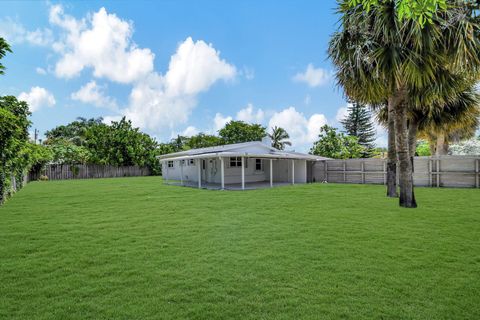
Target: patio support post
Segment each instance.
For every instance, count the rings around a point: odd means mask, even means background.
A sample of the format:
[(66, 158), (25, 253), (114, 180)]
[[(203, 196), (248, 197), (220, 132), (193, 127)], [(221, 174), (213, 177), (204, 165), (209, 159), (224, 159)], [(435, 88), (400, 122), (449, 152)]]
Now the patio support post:
[(183, 160), (180, 160), (180, 172), (181, 174), (180, 175), (181, 183), (182, 187), (184, 185), (183, 182)]
[(242, 186), (242, 190), (246, 189), (245, 188), (245, 158), (243, 157), (241, 157), (241, 176)]
[(295, 166), (294, 159), (292, 159), (292, 185), (294, 184), (295, 174), (294, 175)]
[(221, 189), (223, 190), (225, 189), (224, 170), (224, 158), (222, 157), (220, 157), (221, 174)]
[(273, 159), (270, 159), (270, 187), (273, 187)]
[(169, 182), (169, 172), (168, 161), (166, 161), (166, 180), (168, 184)]
[(199, 157), (197, 160), (197, 165), (198, 181), (198, 187), (200, 190), (201, 186), (201, 160)]

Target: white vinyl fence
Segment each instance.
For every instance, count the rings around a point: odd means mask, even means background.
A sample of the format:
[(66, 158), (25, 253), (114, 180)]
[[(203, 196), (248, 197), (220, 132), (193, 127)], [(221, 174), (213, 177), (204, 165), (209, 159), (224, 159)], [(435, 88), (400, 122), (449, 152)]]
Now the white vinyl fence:
[[(480, 180), (480, 156), (450, 156), (428, 157), (414, 157), (414, 186), (442, 187), (460, 187), (479, 188)], [(386, 159), (348, 159), (346, 160), (326, 160), (317, 162), (313, 165), (312, 174), (312, 180), (316, 182), (345, 183), (368, 184), (386, 184)]]

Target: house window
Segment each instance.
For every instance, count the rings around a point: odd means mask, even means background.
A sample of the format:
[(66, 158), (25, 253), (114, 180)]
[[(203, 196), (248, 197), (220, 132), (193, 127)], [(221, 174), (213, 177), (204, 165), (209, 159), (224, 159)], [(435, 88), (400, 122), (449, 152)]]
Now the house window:
[(255, 159), (255, 170), (258, 171), (263, 171), (263, 163), (262, 159)]
[(195, 160), (193, 159), (189, 159), (188, 164), (190, 166), (194, 166), (195, 164)]
[(242, 158), (240, 157), (230, 157), (230, 167), (241, 167), (242, 165)]
[(174, 162), (172, 161), (168, 161), (167, 164), (168, 168), (173, 168), (174, 166)]
[(206, 168), (206, 160), (202, 160), (202, 169), (205, 170)]

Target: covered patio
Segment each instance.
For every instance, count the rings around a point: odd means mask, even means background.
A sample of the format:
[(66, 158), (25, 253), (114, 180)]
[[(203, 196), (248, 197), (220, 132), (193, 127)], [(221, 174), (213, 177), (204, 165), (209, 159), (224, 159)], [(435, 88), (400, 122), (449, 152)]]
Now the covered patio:
[(164, 178), (164, 183), (169, 184), (216, 190), (241, 190), (265, 188), (300, 183), (305, 183), (309, 181), (308, 176), (315, 161), (320, 160), (321, 157), (290, 151), (279, 150), (257, 141), (252, 142), (199, 149), (193, 149), (165, 155), (158, 157), (162, 165), (162, 174)]

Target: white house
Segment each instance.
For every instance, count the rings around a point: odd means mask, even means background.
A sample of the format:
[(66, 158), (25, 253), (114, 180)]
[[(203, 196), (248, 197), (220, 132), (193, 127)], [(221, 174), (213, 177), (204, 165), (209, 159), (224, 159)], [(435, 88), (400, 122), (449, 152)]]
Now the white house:
[(250, 142), (195, 149), (163, 155), (158, 157), (161, 162), (163, 176), (166, 183), (213, 189), (241, 189), (267, 187), (279, 185), (311, 182), (311, 170), (314, 162), (327, 159), (327, 158), (296, 152), (278, 150), (263, 142), (255, 141)]

